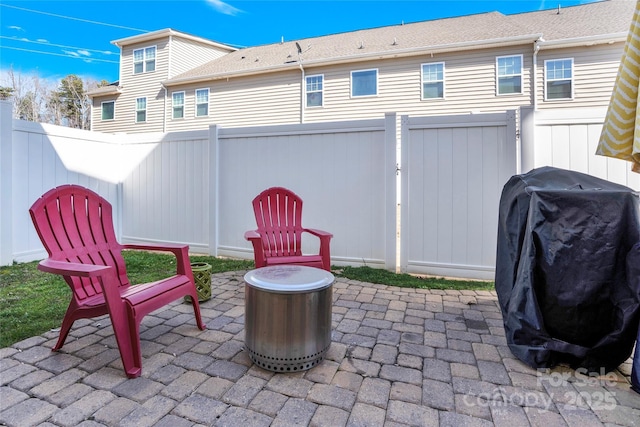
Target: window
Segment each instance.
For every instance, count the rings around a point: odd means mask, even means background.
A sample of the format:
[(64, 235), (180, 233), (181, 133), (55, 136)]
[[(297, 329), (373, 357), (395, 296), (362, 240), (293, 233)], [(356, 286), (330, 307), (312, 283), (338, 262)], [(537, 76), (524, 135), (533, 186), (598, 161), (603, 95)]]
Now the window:
[(422, 64), (422, 99), (440, 99), (444, 98), (444, 63), (433, 63), (429, 64)]
[(208, 116), (209, 112), (208, 113), (209, 101), (209, 88), (205, 89), (200, 89), (196, 90), (196, 117)]
[(106, 101), (101, 103), (101, 120), (114, 120), (115, 106), (115, 101)]
[(146, 116), (147, 100), (146, 96), (141, 98), (137, 98), (136, 101), (136, 123), (142, 122), (146, 122)]
[(316, 75), (312, 76), (306, 76), (306, 107), (321, 107), (323, 104), (323, 75)]
[(514, 94), (522, 94), (522, 55), (518, 55), (514, 56), (496, 57), (497, 77), (497, 95)]
[(172, 111), (173, 109), (172, 118), (175, 119), (179, 119), (184, 118), (184, 104), (185, 92), (183, 91), (181, 92), (174, 92), (172, 95)]
[(147, 72), (151, 72), (155, 71), (156, 46), (141, 49), (137, 49), (133, 51), (134, 68), (134, 74), (137, 74)]
[(557, 60), (546, 60), (544, 64), (545, 68), (545, 100), (560, 99), (573, 99), (573, 86), (572, 82), (573, 78), (573, 59), (559, 59)]
[(376, 68), (371, 70), (351, 71), (351, 97), (372, 96), (377, 95), (377, 77), (378, 71)]

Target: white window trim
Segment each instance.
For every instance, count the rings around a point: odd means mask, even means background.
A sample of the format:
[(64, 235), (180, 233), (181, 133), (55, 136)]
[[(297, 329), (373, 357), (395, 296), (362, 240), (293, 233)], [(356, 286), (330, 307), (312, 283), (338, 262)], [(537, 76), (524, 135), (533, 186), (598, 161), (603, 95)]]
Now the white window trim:
[[(146, 123), (148, 118), (147, 116), (148, 114), (148, 101), (147, 97), (137, 97), (139, 98), (135, 98), (135, 118), (134, 116), (135, 123)], [(143, 110), (139, 110), (138, 107), (138, 102), (136, 102), (140, 99), (144, 99), (145, 101), (145, 109)], [(138, 121), (138, 112), (139, 112), (144, 110), (145, 114), (145, 120), (143, 121)]]
[[(421, 94), (421, 100), (426, 101), (431, 101), (444, 100), (446, 97), (446, 73), (445, 62), (441, 61), (440, 62), (422, 63), (420, 67), (420, 72), (421, 84), (420, 88)], [(424, 76), (424, 72), (423, 67), (426, 65), (437, 65), (439, 64), (443, 65), (442, 66), (443, 77), (441, 81), (443, 88), (443, 93), (442, 97), (432, 98), (428, 98), (424, 96), (424, 82), (425, 84)], [(430, 84), (433, 81), (429, 81)]]
[[(211, 94), (210, 88), (199, 88), (194, 90), (194, 100), (195, 106), (194, 117), (199, 118), (205, 117), (209, 117), (210, 113), (210, 92)], [(207, 114), (205, 115), (198, 115), (198, 105), (200, 105), (197, 100), (197, 95), (198, 91), (202, 91), (204, 90), (208, 91), (207, 92)]]
[[(376, 67), (371, 69), (364, 69), (354, 70), (350, 72), (350, 98), (367, 98), (374, 97), (378, 96), (379, 92), (379, 71)], [(354, 73), (368, 72), (369, 71), (375, 71), (376, 77), (376, 87), (375, 94), (367, 95), (353, 95), (353, 77)]]
[[(174, 120), (182, 120), (184, 119), (186, 115), (185, 113), (186, 95), (185, 91), (174, 91), (176, 92), (172, 92), (171, 97), (172, 104), (171, 109), (171, 119)], [(174, 95), (181, 93), (182, 93), (182, 104), (180, 105), (179, 106), (182, 107), (182, 117), (178, 118), (174, 118), (174, 108), (178, 106), (174, 102)]]
[[(496, 92), (496, 96), (516, 96), (524, 94), (524, 59), (522, 54), (517, 54), (515, 55), (505, 55), (496, 57), (495, 66), (495, 76)], [(499, 59), (506, 58), (511, 58), (513, 57), (519, 57), (521, 66), (520, 74), (516, 74), (504, 76), (499, 76)], [(520, 76), (521, 88), (520, 92), (509, 93), (501, 94), (499, 91), (500, 88), (499, 83), (500, 77), (513, 77), (516, 76)]]
[[(114, 121), (116, 117), (116, 113), (115, 106), (116, 105), (115, 100), (110, 100), (108, 101), (103, 101), (101, 102), (100, 117), (100, 121)], [(111, 119), (103, 119), (103, 112), (104, 104), (106, 103), (112, 103), (113, 105), (113, 118)]]
[[(549, 59), (544, 61), (544, 69), (543, 73), (544, 77), (544, 101), (550, 102), (563, 101), (574, 100), (574, 95), (575, 81), (574, 79), (575, 75), (574, 58), (557, 58), (555, 59)], [(568, 79), (557, 79), (547, 80), (547, 63), (550, 62), (563, 61), (567, 61), (568, 59), (571, 63), (571, 78), (569, 79), (571, 84), (571, 91), (570, 98), (548, 98), (547, 93), (547, 81), (563, 81)]]
[[(155, 52), (156, 54), (154, 59), (155, 65), (153, 73), (157, 68), (157, 62), (158, 50), (157, 45), (146, 46), (141, 48), (133, 49), (132, 54), (132, 71), (133, 75), (143, 74), (148, 73), (147, 68), (146, 53), (146, 49), (155, 48)], [(138, 73), (135, 72), (135, 67), (136, 63), (135, 58), (135, 51), (143, 51), (143, 58), (142, 60), (143, 68), (142, 72)]]
[[(320, 108), (324, 107), (324, 87), (325, 83), (324, 74), (313, 74), (315, 75), (311, 75), (305, 76), (305, 85), (304, 104), (305, 108)], [(321, 93), (321, 101), (320, 105), (308, 106), (307, 103), (307, 97), (309, 92), (307, 92), (307, 79), (313, 77), (313, 78), (317, 77), (321, 77), (322, 81), (322, 89), (318, 91), (313, 91), (310, 93)]]

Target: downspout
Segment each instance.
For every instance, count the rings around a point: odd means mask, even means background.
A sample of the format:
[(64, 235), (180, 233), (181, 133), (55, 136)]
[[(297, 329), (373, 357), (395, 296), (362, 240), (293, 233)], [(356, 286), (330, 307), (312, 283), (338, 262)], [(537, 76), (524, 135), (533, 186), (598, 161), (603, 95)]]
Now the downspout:
[(533, 110), (537, 112), (537, 61), (538, 53), (540, 49), (540, 44), (538, 44), (544, 40), (540, 37), (534, 42), (533, 57), (533, 75), (532, 82), (533, 104)]
[(167, 103), (167, 98), (168, 90), (164, 84), (165, 83), (161, 83), (161, 85), (164, 91), (163, 108), (163, 121), (162, 132), (164, 133), (166, 132), (167, 120), (167, 107), (166, 109)]
[(302, 54), (303, 52), (301, 47), (298, 42), (294, 42), (296, 47), (298, 56), (298, 62), (301, 72), (301, 76), (300, 99), (300, 123), (303, 124), (304, 122), (305, 98), (304, 100), (305, 88), (305, 71), (302, 62)]
[(305, 97), (304, 98), (305, 90), (305, 71), (303, 67), (301, 58), (300, 57), (298, 62), (301, 72), (301, 78), (300, 101), (300, 123), (302, 124), (304, 123)]
[[(164, 90), (163, 111), (163, 119), (162, 132), (165, 133), (167, 128), (167, 106), (168, 90), (166, 86), (161, 81), (161, 85)], [(173, 35), (171, 32), (169, 36), (168, 51), (168, 55), (169, 57), (167, 74), (168, 78), (173, 77), (172, 70), (172, 51)]]

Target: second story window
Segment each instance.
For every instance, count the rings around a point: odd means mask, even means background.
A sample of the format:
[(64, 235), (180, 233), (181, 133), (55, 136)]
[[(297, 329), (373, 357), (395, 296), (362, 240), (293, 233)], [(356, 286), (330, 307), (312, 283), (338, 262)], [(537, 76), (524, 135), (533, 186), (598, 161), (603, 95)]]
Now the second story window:
[(106, 101), (101, 103), (101, 120), (105, 121), (110, 120), (114, 120), (115, 116), (115, 101)]
[(306, 76), (306, 107), (319, 107), (323, 105), (323, 75), (316, 75), (312, 76)]
[(179, 119), (184, 118), (184, 105), (185, 91), (175, 92), (172, 95), (172, 119)]
[(496, 58), (497, 84), (497, 95), (514, 94), (522, 94), (522, 55), (516, 55), (514, 56), (505, 56)]
[(208, 110), (209, 104), (209, 88), (205, 89), (197, 89), (195, 93), (196, 99), (196, 117), (201, 117), (208, 116), (209, 112)]
[(137, 98), (136, 101), (136, 123), (145, 122), (146, 122), (147, 98), (145, 97), (141, 97), (143, 98)]
[(422, 99), (440, 99), (444, 98), (444, 63), (440, 63), (422, 64)]
[(559, 59), (557, 60), (546, 60), (544, 64), (545, 70), (545, 100), (562, 99), (573, 99), (573, 59)]
[(133, 51), (134, 74), (137, 74), (147, 72), (151, 72), (155, 71), (156, 47), (152, 46), (147, 48), (137, 49)]
[(378, 70), (377, 69), (353, 71), (351, 71), (351, 96), (354, 97), (373, 96), (377, 95), (377, 80)]

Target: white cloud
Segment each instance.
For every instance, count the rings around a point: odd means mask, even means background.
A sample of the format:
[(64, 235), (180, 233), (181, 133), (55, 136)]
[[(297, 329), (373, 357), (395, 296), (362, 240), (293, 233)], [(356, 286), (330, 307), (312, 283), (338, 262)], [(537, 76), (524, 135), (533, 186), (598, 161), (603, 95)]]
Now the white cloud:
[(75, 51), (67, 50), (63, 50), (63, 53), (67, 55), (72, 56), (76, 58), (87, 58), (91, 56), (91, 53), (86, 50), (84, 50), (80, 49)]
[(22, 27), (13, 25), (12, 26), (8, 26), (8, 28), (14, 30), (19, 31), (23, 31), (23, 32), (25, 31)]
[(37, 39), (36, 41), (40, 43), (48, 43), (50, 42), (46, 39)]
[(207, 3), (211, 5), (214, 9), (223, 14), (230, 15), (234, 16), (243, 11), (236, 8), (220, 0), (207, 0)]

